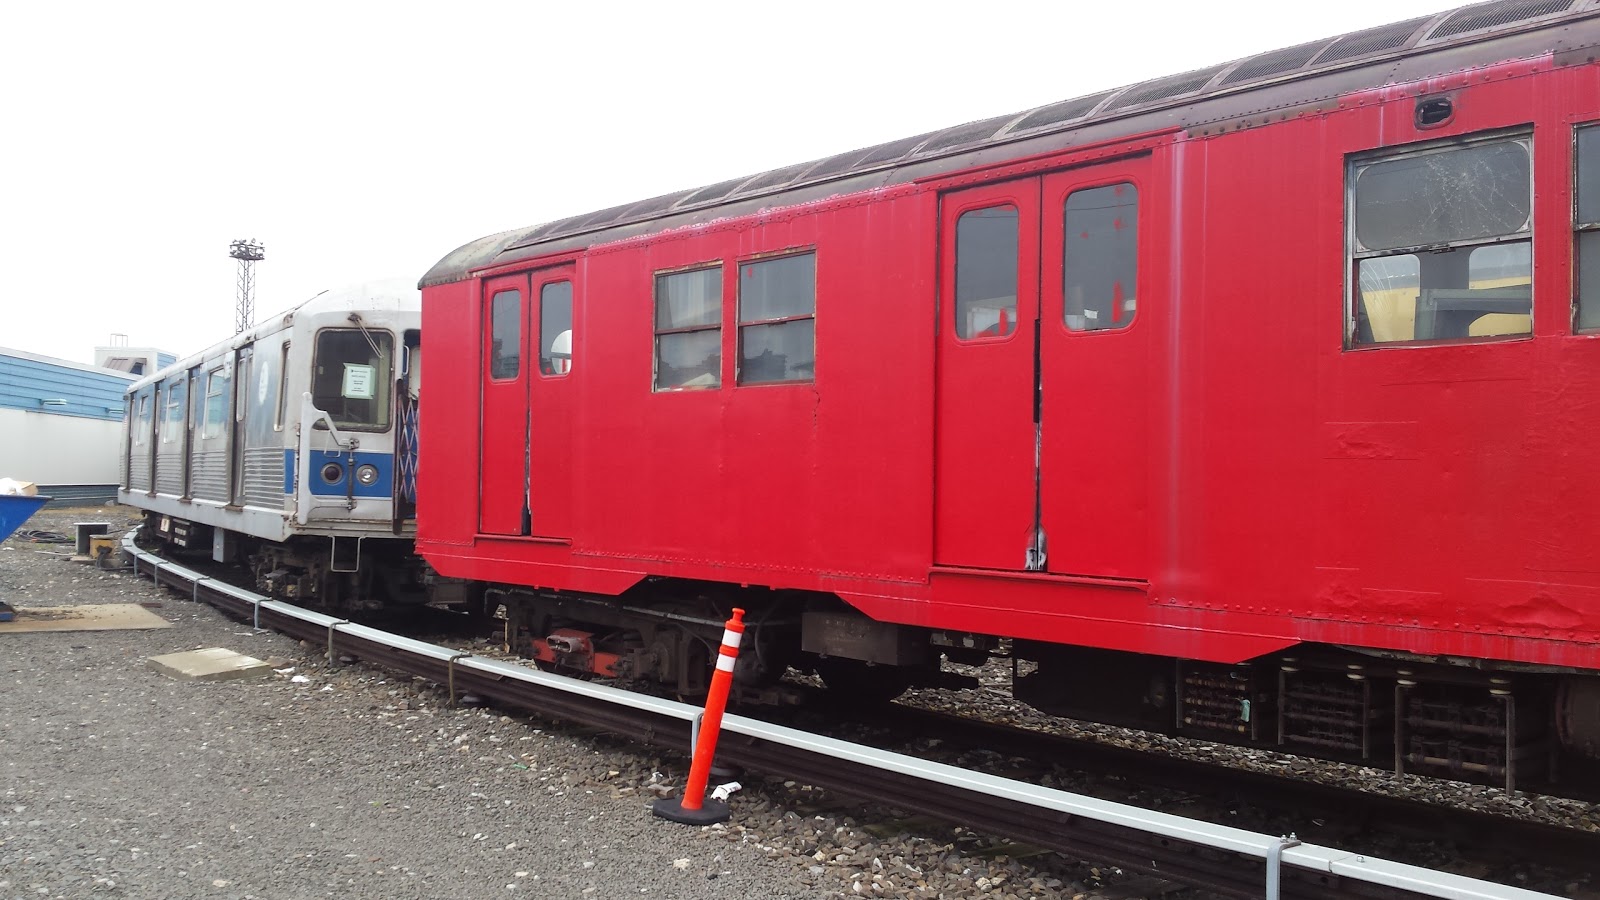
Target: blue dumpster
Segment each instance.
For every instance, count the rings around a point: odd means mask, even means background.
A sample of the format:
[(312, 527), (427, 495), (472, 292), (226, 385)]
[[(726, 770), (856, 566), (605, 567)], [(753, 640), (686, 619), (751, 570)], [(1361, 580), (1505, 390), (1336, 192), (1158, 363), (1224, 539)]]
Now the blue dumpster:
[(40, 508), (52, 498), (45, 496), (0, 495), (0, 541), (7, 539)]
[[(8, 538), (41, 507), (52, 498), (45, 496), (0, 495), (0, 542)], [(0, 622), (8, 622), (14, 619), (14, 610), (10, 605), (0, 600)]]

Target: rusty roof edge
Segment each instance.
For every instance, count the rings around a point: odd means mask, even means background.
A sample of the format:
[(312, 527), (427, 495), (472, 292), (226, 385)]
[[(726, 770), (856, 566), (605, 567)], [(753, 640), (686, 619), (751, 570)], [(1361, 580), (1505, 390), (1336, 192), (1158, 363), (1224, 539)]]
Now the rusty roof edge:
[[(506, 235), (522, 235), (499, 246), (494, 255), (696, 212), (856, 178), (874, 173), (1075, 130), (1090, 124), (1099, 125), (1205, 101), (1235, 96), (1317, 76), (1380, 65), (1409, 55), (1439, 52), (1600, 17), (1600, 0), (1576, 0), (1567, 10), (1500, 26), (1477, 30), (1430, 42), (1426, 37), (1452, 15), (1487, 3), (1463, 5), (1424, 18), (1408, 38), (1395, 48), (1320, 66), (1309, 66), (1216, 88), (1235, 68), (1280, 48), (1226, 62), (1125, 85), (1106, 92), (1102, 100), (1081, 116), (1022, 132), (1010, 131), (1017, 123), (1041, 109), (1081, 98), (1070, 98), (992, 118), (1007, 118), (989, 138), (919, 156), (916, 151), (940, 134), (985, 120), (977, 119), (935, 131), (904, 155), (869, 166), (849, 169), (810, 181), (803, 176), (820, 163), (844, 154), (835, 154), (815, 160), (792, 180), (746, 194), (733, 190), (718, 198), (693, 204), (675, 204), (650, 215), (596, 223), (589, 227), (566, 232), (546, 228), (550, 222), (472, 241), (440, 260), (421, 281), (425, 285), (456, 280), (489, 263), (473, 253), (475, 265), (455, 269), (455, 279), (440, 270), (467, 249)], [(1117, 99), (1136, 87), (1209, 69), (1216, 70), (1203, 86), (1190, 92), (1116, 109)], [(1318, 57), (1342, 39), (1374, 29), (1363, 29), (1308, 43), (1325, 43)], [(754, 173), (740, 180), (741, 186), (775, 171), (806, 164), (802, 163)], [(687, 197), (711, 185), (661, 195)], [(566, 218), (577, 221), (595, 215), (593, 211)], [(874, 147), (864, 147), (852, 152), (869, 153)], [(1094, 97), (1097, 90), (1081, 97)]]

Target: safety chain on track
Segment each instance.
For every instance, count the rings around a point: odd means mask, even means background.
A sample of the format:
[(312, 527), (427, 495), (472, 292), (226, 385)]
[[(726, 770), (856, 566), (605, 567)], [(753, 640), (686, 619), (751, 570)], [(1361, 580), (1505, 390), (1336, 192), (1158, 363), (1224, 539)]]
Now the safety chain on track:
[[(909, 812), (925, 814), (1076, 857), (1234, 897), (1315, 900), (1436, 897), (1457, 900), (1534, 900), (1548, 895), (1268, 835), (1188, 819), (965, 770), (738, 716), (725, 718), (718, 761), (774, 774)], [(256, 624), (325, 648), (331, 660), (342, 654), (448, 686), (452, 698), (470, 692), (500, 707), (570, 720), (650, 744), (686, 751), (700, 711), (692, 706), (565, 677), (408, 638), (268, 599), (156, 557), (135, 546), (136, 530), (123, 537), (135, 573)]]

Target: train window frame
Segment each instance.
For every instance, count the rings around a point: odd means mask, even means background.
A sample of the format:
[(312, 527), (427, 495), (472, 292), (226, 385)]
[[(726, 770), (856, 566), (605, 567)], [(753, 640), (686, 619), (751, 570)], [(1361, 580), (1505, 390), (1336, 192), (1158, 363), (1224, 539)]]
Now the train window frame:
[[(735, 361), (735, 386), (756, 386), (815, 383), (816, 378), (816, 336), (815, 327), (818, 273), (817, 252), (815, 247), (789, 249), (740, 259), (737, 264), (737, 355)], [(761, 267), (781, 265), (798, 259), (809, 259), (809, 295), (806, 299), (806, 311), (774, 316), (746, 317), (746, 281)], [(793, 330), (796, 323), (810, 323), (810, 342), (809, 375), (801, 377), (752, 377), (746, 356), (747, 334)], [(771, 352), (768, 346), (764, 352)]]
[[(1576, 124), (1573, 128), (1572, 143), (1572, 326), (1575, 333), (1600, 333), (1600, 119)], [(1584, 183), (1584, 150), (1590, 151), (1589, 161), (1594, 165), (1589, 184)], [(1592, 277), (1586, 285), (1583, 275), (1587, 267)], [(1592, 303), (1585, 305), (1585, 292)]]
[[(1344, 350), (1358, 350), (1531, 339), (1537, 298), (1532, 277), (1536, 216), (1534, 133), (1529, 125), (1398, 147), (1390, 147), (1346, 155), (1345, 166), (1345, 239)], [(1461, 237), (1369, 247), (1361, 242), (1361, 177), (1379, 165), (1497, 145), (1520, 146), (1526, 166), (1526, 217), (1518, 227)], [(1366, 295), (1377, 291), (1363, 286), (1364, 272), (1387, 267), (1377, 261), (1409, 256), (1415, 258), (1417, 273), (1410, 336), (1377, 334)], [(1469, 277), (1473, 253), (1482, 247), (1525, 245), (1529, 271), (1512, 277), (1525, 279), (1526, 284), (1474, 287), (1429, 287), (1422, 282), (1438, 276), (1445, 258), (1465, 250), (1457, 265), (1462, 278)], [(1493, 316), (1508, 316), (1518, 327), (1472, 334), (1475, 324)], [(1402, 283), (1400, 287), (1385, 286), (1382, 291), (1406, 291), (1413, 286)], [(1434, 335), (1438, 329), (1460, 330), (1465, 333)], [(1503, 319), (1490, 319), (1488, 328), (1498, 328)], [(1391, 285), (1394, 274), (1380, 275)], [(1423, 267), (1426, 262), (1435, 272), (1430, 276)]]
[[(201, 406), (202, 410), (200, 432), (200, 440), (210, 440), (223, 436), (228, 418), (227, 400), (231, 379), (227, 377), (225, 366), (217, 366), (207, 371), (204, 396)], [(221, 410), (214, 405), (214, 401), (221, 401)]]
[(288, 388), (288, 384), (290, 373), (290, 355), (291, 341), (285, 340), (281, 346), (280, 372), (277, 385), (278, 395), (276, 399), (276, 416), (273, 428), (274, 432), (282, 432), (286, 419)]
[[(187, 378), (180, 378), (168, 383), (163, 393), (164, 399), (163, 414), (158, 428), (160, 444), (164, 445), (182, 441), (187, 414), (188, 392)], [(175, 416), (174, 411), (180, 413)]]
[[(488, 327), (486, 331), (487, 351), (485, 360), (488, 380), (495, 383), (504, 383), (516, 381), (522, 376), (521, 361), (523, 354), (523, 326), (525, 306), (519, 287), (507, 287), (491, 293), (488, 302)], [(507, 310), (512, 314), (511, 322), (515, 327), (510, 336), (501, 333), (502, 312)], [(511, 337), (509, 353), (502, 351), (506, 346), (506, 337)], [(512, 300), (508, 306), (499, 302), (508, 296)]]
[[(394, 335), (387, 329), (367, 327), (356, 328), (321, 328), (315, 334), (311, 364), (311, 383), (309, 388), (314, 406), (327, 414), (334, 427), (343, 432), (386, 433), (393, 427), (394, 351)], [(377, 359), (383, 361), (382, 369), (372, 365), (374, 371), (354, 381), (350, 368), (352, 364), (344, 360), (340, 371), (338, 399), (345, 401), (371, 402), (374, 422), (342, 416), (323, 401), (335, 398), (325, 390), (332, 382), (323, 380), (325, 340), (329, 338), (349, 338), (352, 347), (369, 346)], [(351, 397), (347, 392), (354, 383), (371, 386), (373, 397)]]
[[(1138, 183), (1127, 177), (1101, 184), (1090, 184), (1074, 187), (1062, 200), (1061, 213), (1063, 225), (1062, 240), (1062, 323), (1070, 333), (1083, 334), (1124, 331), (1132, 326), (1137, 318), (1138, 280), (1140, 261), (1139, 222), (1141, 195)], [(1073, 274), (1097, 268), (1075, 265), (1069, 253), (1074, 236), (1088, 237), (1088, 232), (1069, 218), (1073, 211), (1070, 206), (1074, 198), (1110, 189), (1116, 197), (1124, 187), (1132, 193), (1133, 222), (1131, 226), (1132, 250), (1125, 272), (1112, 274), (1129, 274), (1133, 283), (1132, 296), (1117, 294), (1124, 286), (1121, 278), (1112, 278), (1111, 324), (1099, 324), (1100, 309), (1090, 309), (1082, 297), (1081, 284), (1073, 285)], [(1122, 230), (1122, 220), (1118, 217), (1110, 226), (1114, 232)], [(1072, 300), (1074, 287), (1080, 288), (1078, 301)], [(1090, 259), (1105, 259), (1104, 255), (1098, 252)], [(1119, 313), (1127, 313), (1126, 318), (1119, 318)]]
[[(726, 288), (725, 267), (722, 259), (673, 269), (655, 271), (652, 281), (652, 391), (656, 393), (670, 393), (718, 390), (722, 387), (722, 333), (726, 304)], [(668, 280), (715, 272), (715, 303), (710, 305), (716, 312), (708, 321), (662, 328), (664, 286)], [(697, 337), (709, 333), (714, 339), (710, 346), (715, 347), (715, 370), (683, 381), (669, 384), (662, 384), (662, 352), (663, 336), (675, 343), (681, 335)], [(707, 375), (713, 376), (713, 381), (694, 385), (690, 382)]]
[[(575, 336), (574, 307), (575, 288), (571, 279), (558, 279), (541, 284), (539, 290), (540, 301), (538, 370), (541, 378), (564, 378), (571, 373), (573, 366), (573, 352)], [(565, 328), (553, 335), (548, 332), (552, 326), (550, 311), (551, 298), (549, 294), (551, 288), (566, 287), (566, 298), (556, 298), (556, 302), (565, 308)], [(555, 344), (565, 333), (565, 351), (557, 351)], [(554, 325), (561, 325), (559, 318)]]
[(151, 392), (142, 392), (137, 396), (131, 429), (134, 436), (134, 444), (139, 447), (149, 443), (149, 431), (151, 396)]
[[(1021, 281), (1020, 252), (1022, 230), (1021, 209), (1015, 201), (1007, 200), (1003, 202), (990, 202), (963, 210), (956, 216), (954, 240), (954, 261), (952, 290), (952, 335), (961, 344), (1000, 342), (1010, 340), (1018, 331), (1019, 294)], [(1004, 294), (991, 297), (973, 297), (965, 292), (975, 283), (970, 280), (963, 282), (963, 260), (978, 262), (971, 254), (976, 251), (963, 252), (963, 235), (963, 224), (970, 215), (1009, 209), (1013, 226), (1010, 245), (1011, 303), (1009, 307), (984, 306), (977, 302), (1004, 298)], [(976, 309), (995, 309), (999, 311), (994, 324), (975, 330), (972, 315)], [(984, 332), (1002, 325), (1010, 326), (992, 334)], [(1004, 315), (1006, 308), (1012, 312), (1009, 321)]]

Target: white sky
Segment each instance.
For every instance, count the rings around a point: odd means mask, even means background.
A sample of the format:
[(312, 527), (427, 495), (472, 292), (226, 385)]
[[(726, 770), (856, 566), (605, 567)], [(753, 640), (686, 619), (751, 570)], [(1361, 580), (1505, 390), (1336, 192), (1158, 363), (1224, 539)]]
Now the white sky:
[(268, 256), (257, 268), (257, 320), (328, 288), (392, 275), (416, 279), (447, 252), (476, 237), (700, 185), (1448, 8), (1452, 0), (1214, 0), (1210, 2), (841, 2), (765, 3), (345, 2), (17, 2), (6, 6), (0, 44), (0, 346), (85, 362), (113, 331), (184, 356), (232, 334), (236, 263), (226, 256), (230, 240), (256, 237)]

